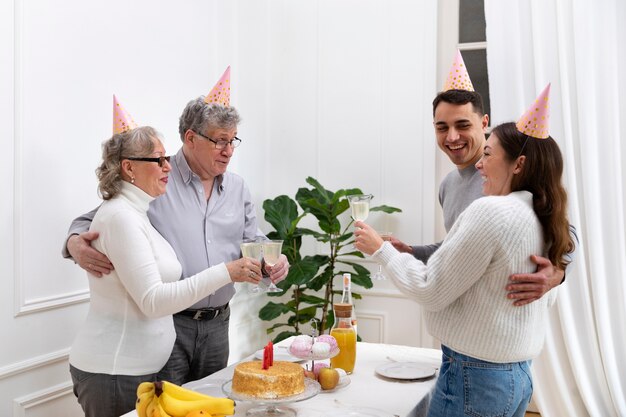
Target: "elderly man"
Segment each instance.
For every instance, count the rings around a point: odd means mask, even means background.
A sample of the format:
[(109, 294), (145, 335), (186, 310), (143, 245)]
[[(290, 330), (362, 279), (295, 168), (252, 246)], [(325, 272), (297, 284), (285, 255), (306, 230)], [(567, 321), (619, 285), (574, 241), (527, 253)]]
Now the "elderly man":
[[(241, 240), (265, 236), (258, 230), (255, 210), (248, 188), (241, 177), (226, 170), (235, 149), (242, 142), (236, 135), (240, 117), (236, 109), (229, 106), (229, 67), (214, 89), (206, 96), (190, 101), (184, 109), (179, 121), (179, 131), (183, 146), (171, 160), (171, 169), (166, 194), (150, 203), (148, 214), (150, 221), (172, 246), (183, 268), (183, 277), (192, 275), (213, 265), (239, 258)], [(228, 327), (230, 314), (229, 303), (235, 292), (233, 284), (228, 284), (190, 308), (174, 315), (177, 338), (170, 358), (158, 377), (179, 384), (202, 378), (227, 366), (229, 351)], [(105, 256), (91, 248), (90, 243), (98, 235), (87, 231), (96, 209), (74, 220), (70, 228), (64, 256), (73, 258), (83, 269), (97, 276), (108, 273), (113, 267)], [(289, 266), (285, 256), (281, 255), (280, 261), (267, 271), (271, 280), (277, 283), (287, 275)]]

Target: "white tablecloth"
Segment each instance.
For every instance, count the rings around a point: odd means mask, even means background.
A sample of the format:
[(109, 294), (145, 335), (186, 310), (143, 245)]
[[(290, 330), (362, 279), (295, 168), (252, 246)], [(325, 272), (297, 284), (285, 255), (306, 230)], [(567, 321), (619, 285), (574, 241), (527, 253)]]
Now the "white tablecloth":
[[(366, 407), (383, 411), (382, 416), (395, 416), (426, 417), (430, 395), (436, 381), (436, 376), (428, 379), (409, 381), (388, 379), (377, 375), (375, 370), (378, 366), (395, 361), (417, 362), (438, 368), (441, 360), (441, 351), (437, 350), (395, 345), (377, 344), (359, 342), (357, 346), (357, 359), (354, 371), (349, 377), (351, 382), (346, 386), (332, 392), (321, 392), (311, 399), (285, 405), (297, 411), (298, 417), (320, 417), (333, 414), (341, 415), (341, 410), (353, 410), (358, 407)], [(232, 379), (234, 364), (204, 379), (186, 384), (192, 388), (205, 384), (218, 383)], [(237, 400), (235, 416), (245, 416), (247, 410), (258, 405)], [(136, 417), (136, 413), (132, 411), (122, 417)], [(278, 345), (287, 345), (291, 342), (289, 338)], [(220, 392), (205, 392), (210, 395), (216, 395)]]

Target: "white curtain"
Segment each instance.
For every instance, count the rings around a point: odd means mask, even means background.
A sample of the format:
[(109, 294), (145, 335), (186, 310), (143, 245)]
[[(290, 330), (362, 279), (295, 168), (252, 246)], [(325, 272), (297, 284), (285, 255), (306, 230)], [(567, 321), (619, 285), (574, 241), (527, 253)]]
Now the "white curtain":
[(543, 353), (534, 363), (535, 398), (543, 417), (581, 416), (606, 417), (626, 416), (626, 147), (626, 4), (622, 0), (485, 0), (492, 124), (517, 119), (547, 83), (551, 82), (551, 135), (559, 142), (565, 158), (565, 183), (568, 191), (570, 220), (577, 228), (580, 241), (573, 264), (568, 268), (566, 282), (559, 289), (557, 306), (552, 309), (549, 331)]

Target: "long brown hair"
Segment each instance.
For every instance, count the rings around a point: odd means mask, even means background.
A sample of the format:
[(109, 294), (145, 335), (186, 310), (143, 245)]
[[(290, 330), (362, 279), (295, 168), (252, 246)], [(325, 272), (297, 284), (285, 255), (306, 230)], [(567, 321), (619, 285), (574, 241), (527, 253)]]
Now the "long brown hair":
[(569, 262), (563, 255), (573, 252), (575, 244), (569, 232), (569, 222), (567, 216), (567, 194), (561, 182), (563, 170), (563, 160), (561, 152), (557, 144), (551, 136), (546, 139), (538, 139), (527, 136), (518, 131), (515, 124), (511, 122), (496, 126), (492, 131), (497, 137), (506, 153), (508, 161), (515, 161), (519, 156), (524, 155), (525, 159), (521, 172), (513, 177), (511, 185), (511, 191), (527, 190), (533, 194), (533, 208), (542, 226), (544, 234), (544, 240), (548, 248), (548, 257), (553, 264), (563, 270)]

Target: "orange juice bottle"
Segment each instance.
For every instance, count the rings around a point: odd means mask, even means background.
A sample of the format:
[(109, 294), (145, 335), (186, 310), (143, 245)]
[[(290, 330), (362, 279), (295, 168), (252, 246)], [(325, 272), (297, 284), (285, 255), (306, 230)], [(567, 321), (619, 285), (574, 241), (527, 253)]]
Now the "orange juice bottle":
[(330, 335), (336, 339), (340, 351), (335, 357), (331, 358), (331, 367), (344, 369), (350, 375), (354, 369), (356, 358), (356, 343), (357, 339), (355, 330), (351, 323), (352, 307), (350, 304), (338, 303), (334, 305), (335, 320), (335, 324), (331, 330)]

